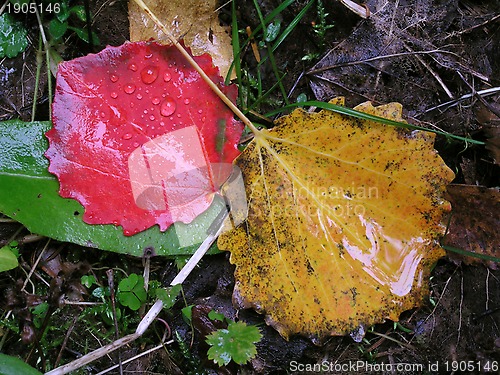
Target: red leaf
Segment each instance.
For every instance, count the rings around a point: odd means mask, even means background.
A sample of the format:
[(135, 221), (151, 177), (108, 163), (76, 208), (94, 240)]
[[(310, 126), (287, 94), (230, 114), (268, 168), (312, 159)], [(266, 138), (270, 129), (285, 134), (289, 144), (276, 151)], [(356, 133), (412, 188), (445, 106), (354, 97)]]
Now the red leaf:
[[(212, 171), (209, 163), (230, 163), (239, 153), (236, 146), (242, 131), (242, 124), (234, 120), (232, 113), (195, 71), (175, 47), (163, 46), (153, 42), (124, 43), (121, 47), (109, 47), (98, 53), (59, 64), (56, 92), (53, 107), (53, 128), (46, 134), (50, 144), (46, 155), (50, 161), (49, 171), (59, 177), (61, 197), (77, 199), (85, 207), (84, 222), (91, 224), (109, 224), (122, 225), (125, 235), (132, 235), (157, 224), (163, 232), (175, 221), (189, 222), (208, 207), (218, 186), (229, 175), (229, 167)], [(225, 87), (209, 55), (202, 55), (194, 58), (211, 79), (222, 88), (231, 100), (235, 100), (237, 93), (236, 86)]]

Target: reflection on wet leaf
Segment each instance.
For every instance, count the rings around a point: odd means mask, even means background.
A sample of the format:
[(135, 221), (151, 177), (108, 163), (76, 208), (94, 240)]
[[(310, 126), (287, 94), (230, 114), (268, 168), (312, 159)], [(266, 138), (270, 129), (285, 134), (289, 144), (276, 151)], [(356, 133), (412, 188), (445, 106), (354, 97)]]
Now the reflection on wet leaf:
[[(50, 161), (49, 171), (57, 176), (61, 185), (59, 193), (62, 197), (76, 199), (86, 208), (82, 219), (89, 224), (108, 224), (121, 225), (125, 235), (133, 235), (157, 224), (163, 232), (175, 221), (188, 223), (210, 206), (217, 182), (225, 180), (229, 174), (221, 176), (206, 170), (212, 163), (230, 163), (239, 153), (236, 146), (242, 130), (241, 124), (234, 120), (232, 113), (202, 79), (175, 47), (163, 46), (154, 42), (136, 42), (108, 48), (95, 55), (90, 55), (60, 64), (53, 110), (54, 128), (47, 133), (50, 145), (46, 155)], [(237, 95), (235, 86), (225, 87), (208, 54), (195, 58), (204, 71), (233, 101)]]
[[(244, 176), (249, 203), (247, 223), (219, 238), (219, 248), (231, 251), (231, 262), (236, 264), (236, 284), (233, 298), (240, 307), (254, 307), (257, 311), (266, 313), (266, 320), (286, 338), (295, 333), (307, 335), (317, 342), (330, 335), (342, 335), (386, 319), (397, 320), (401, 312), (420, 304), (427, 292), (427, 280), (431, 265), (444, 254), (437, 241), (444, 232), (442, 217), (451, 207), (441, 196), (444, 187), (454, 176), (433, 148), (434, 134), (407, 131), (324, 111), (310, 114), (297, 109), (291, 115), (281, 118), (273, 130), (261, 132), (236, 161)], [(355, 108), (361, 111), (401, 121), (401, 105), (392, 104), (375, 108), (368, 102)]]

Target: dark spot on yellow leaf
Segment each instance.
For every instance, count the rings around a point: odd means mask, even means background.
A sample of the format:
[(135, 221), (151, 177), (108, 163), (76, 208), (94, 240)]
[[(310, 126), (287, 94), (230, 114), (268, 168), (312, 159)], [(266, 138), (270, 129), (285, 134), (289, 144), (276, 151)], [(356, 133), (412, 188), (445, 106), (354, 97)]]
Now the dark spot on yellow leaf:
[[(444, 187), (454, 176), (433, 148), (434, 135), (421, 133), (356, 119), (330, 112), (308, 113), (300, 109), (277, 120), (275, 129), (261, 131), (236, 161), (243, 173), (249, 205), (249, 215), (246, 223), (220, 236), (218, 242), (219, 248), (231, 251), (231, 262), (236, 265), (236, 285), (233, 297), (238, 307), (251, 307), (266, 314), (266, 322), (273, 325), (285, 339), (296, 333), (308, 336), (317, 344), (331, 335), (342, 335), (387, 319), (397, 320), (400, 313), (421, 304), (428, 291), (427, 281), (431, 267), (444, 253), (437, 242), (445, 228), (441, 218), (451, 207), (442, 197)], [(401, 121), (401, 106), (396, 103), (375, 108), (368, 102), (355, 108), (364, 112)]]

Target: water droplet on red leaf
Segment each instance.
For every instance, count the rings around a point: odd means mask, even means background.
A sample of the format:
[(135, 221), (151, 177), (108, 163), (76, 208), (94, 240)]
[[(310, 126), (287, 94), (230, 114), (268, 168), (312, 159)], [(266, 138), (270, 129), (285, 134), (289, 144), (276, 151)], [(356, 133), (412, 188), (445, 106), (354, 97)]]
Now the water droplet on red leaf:
[(160, 110), (161, 115), (165, 116), (166, 117), (171, 115), (175, 112), (176, 108), (176, 103), (173, 98), (169, 97), (167, 97), (163, 102), (161, 105)]
[[(218, 98), (191, 67), (187, 66), (175, 73), (167, 67), (177, 61), (181, 67), (184, 57), (173, 47), (162, 46), (154, 42), (126, 43), (119, 47), (108, 47), (99, 53), (60, 63), (58, 71), (56, 93), (54, 101), (54, 128), (47, 133), (50, 146), (46, 154), (50, 161), (49, 171), (58, 177), (60, 184), (60, 195), (66, 198), (75, 198), (85, 206), (86, 214), (83, 219), (90, 224), (108, 224), (121, 225), (125, 235), (131, 235), (158, 224), (163, 232), (172, 224), (172, 212), (167, 208), (154, 212), (142, 209), (132, 195), (131, 169), (126, 161), (135, 150), (140, 150), (148, 142), (189, 126), (194, 126), (204, 144), (207, 160), (211, 163), (225, 162), (231, 163), (238, 153), (236, 146), (243, 126), (234, 120), (231, 111)], [(232, 97), (236, 97), (236, 87), (223, 87), (222, 80), (207, 56), (195, 59), (202, 63), (203, 70)], [(198, 98), (211, 104), (202, 110), (207, 120), (204, 124), (192, 116), (188, 107), (179, 105), (188, 97), (193, 104)], [(221, 130), (217, 122), (222, 117), (233, 126), (224, 128), (224, 152), (215, 149), (215, 140)], [(187, 223), (205, 209), (204, 204), (181, 220)], [(169, 173), (169, 169), (152, 163), (150, 173)], [(190, 150), (192, 143), (179, 139), (179, 150)], [(158, 155), (152, 162), (160, 158), (162, 163), (169, 158), (170, 153)], [(185, 85), (181, 77), (190, 77), (189, 85)], [(171, 156), (181, 160), (182, 153)], [(89, 184), (89, 180), (98, 182), (99, 188), (94, 184)], [(115, 101), (110, 106), (110, 97)], [(165, 84), (175, 80), (175, 84)], [(68, 122), (75, 126), (68, 127)]]
[(148, 66), (141, 70), (141, 80), (146, 84), (150, 84), (154, 82), (157, 79), (158, 75), (158, 68), (154, 66)]
[(189, 99), (185, 99), (184, 102), (185, 105), (187, 105), (191, 102), (190, 101)]
[(136, 87), (134, 84), (128, 84), (124, 86), (124, 92), (128, 94), (132, 94), (135, 91)]

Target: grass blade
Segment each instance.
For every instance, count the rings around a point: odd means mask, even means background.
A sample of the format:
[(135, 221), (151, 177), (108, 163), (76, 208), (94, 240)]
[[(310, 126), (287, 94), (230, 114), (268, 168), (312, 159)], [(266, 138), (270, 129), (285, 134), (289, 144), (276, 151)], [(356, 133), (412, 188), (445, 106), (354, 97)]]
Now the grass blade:
[(410, 124), (387, 119), (362, 112), (349, 108), (324, 102), (316, 101), (305, 101), (307, 102), (292, 103), (281, 108), (270, 112), (264, 115), (268, 117), (275, 115), (288, 109), (305, 106), (314, 106), (319, 108), (326, 109), (341, 114), (365, 120), (378, 122), (386, 125), (399, 127), (416, 130), (426, 131), (445, 136), (445, 137), (473, 144), (484, 145), (484, 142), (465, 137), (454, 135), (440, 130), (430, 129), (415, 125)]

